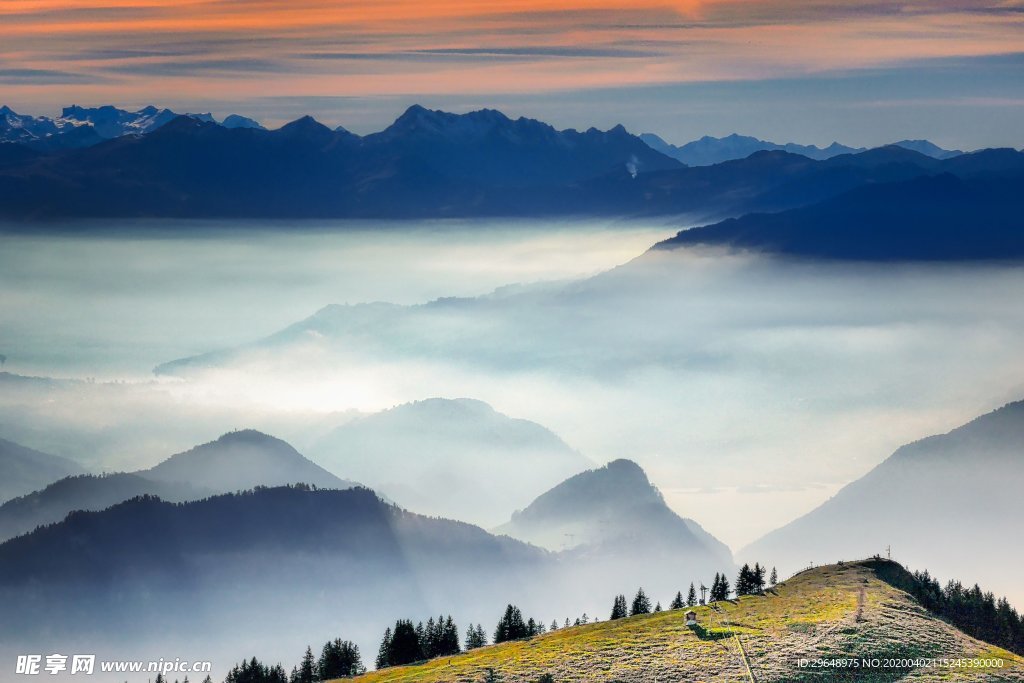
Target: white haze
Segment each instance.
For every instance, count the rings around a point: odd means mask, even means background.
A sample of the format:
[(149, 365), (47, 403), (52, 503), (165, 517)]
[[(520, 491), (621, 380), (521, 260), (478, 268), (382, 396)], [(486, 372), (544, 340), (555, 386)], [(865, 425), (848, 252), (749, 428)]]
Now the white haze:
[(174, 357), (242, 343), (275, 331), (331, 303), (383, 301), (410, 305), (439, 297), (481, 295), (505, 284), (587, 276), (625, 261), (674, 231), (665, 225), (609, 222), (562, 222), (480, 221), (238, 223), (212, 221), (82, 224), (44, 227), (65, 231), (58, 236), (30, 234), (35, 226), (14, 226), (19, 232), (0, 232), (0, 351), (7, 356), (6, 370), (23, 374), (111, 378), (147, 376), (154, 365)]
[(478, 398), (511, 416), (535, 420), (597, 463), (623, 457), (639, 461), (676, 511), (694, 519), (735, 548), (804, 513), (907, 442), (953, 428), (1024, 393), (1024, 361), (1018, 352), (1024, 329), (1024, 270), (1010, 267), (809, 265), (756, 257), (694, 252), (654, 255), (588, 280), (583, 276), (630, 260), (672, 230), (663, 225), (548, 224), (426, 225), (412, 223), (342, 233), (309, 231), (284, 236), (262, 231), (219, 232), (213, 237), (4, 238), (0, 346), (12, 373), (143, 378), (152, 366), (184, 355), (250, 342), (299, 321), (326, 304), (383, 300), (408, 305), (445, 295), (476, 296), (508, 283), (579, 278), (573, 282), (506, 289), (484, 299), (387, 311), (387, 325), (361, 324), (336, 336), (315, 334), (243, 352), (226, 365), (180, 381), (4, 387), (0, 436), (102, 466), (141, 467), (233, 428), (254, 427), (282, 437), (304, 451), (331, 427), (351, 418), (351, 411), (374, 411), (433, 396)]

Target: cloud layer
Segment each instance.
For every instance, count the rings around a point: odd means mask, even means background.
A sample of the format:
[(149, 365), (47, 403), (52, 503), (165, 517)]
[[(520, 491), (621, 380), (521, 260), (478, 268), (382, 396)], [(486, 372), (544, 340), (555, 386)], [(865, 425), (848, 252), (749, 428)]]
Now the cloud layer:
[[(626, 3), (620, 0), (446, 2), (285, 0), (188, 0), (11, 0), (0, 5), (0, 81), (11, 104), (40, 108), (73, 102), (163, 103), (176, 106), (186, 102), (246, 110), (249, 101), (271, 95), (293, 98), (332, 97), (475, 98), (542, 94), (554, 98), (584, 90), (803, 77), (852, 69), (891, 67), (913, 61), (1008, 54), (1021, 50), (1024, 9), (1018, 0), (970, 2), (872, 2), (868, 3), (725, 0)], [(289, 113), (270, 109), (271, 123), (285, 119)]]

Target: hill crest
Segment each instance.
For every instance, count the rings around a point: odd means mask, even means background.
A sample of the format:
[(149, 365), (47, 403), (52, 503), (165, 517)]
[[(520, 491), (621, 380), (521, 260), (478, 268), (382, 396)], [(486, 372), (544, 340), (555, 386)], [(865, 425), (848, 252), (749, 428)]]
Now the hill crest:
[[(906, 593), (891, 584), (906, 571), (894, 563), (876, 560), (818, 567), (797, 574), (761, 596), (749, 596), (696, 608), (698, 626), (687, 627), (682, 609), (559, 629), (527, 640), (499, 644), (420, 664), (371, 672), (355, 680), (365, 683), (433, 683), (487, 680), (489, 670), (504, 683), (530, 683), (547, 674), (556, 682), (630, 683), (750, 680), (767, 683), (802, 680), (832, 680), (824, 670), (801, 666), (801, 661), (879, 659), (878, 666), (849, 679), (878, 681), (929, 680), (988, 681), (996, 670), (1001, 680), (1024, 681), (1024, 659), (966, 635), (924, 609)], [(928, 668), (909, 665), (907, 659), (960, 658), (1002, 659), (1001, 668)], [(896, 665), (882, 667), (887, 658)]]

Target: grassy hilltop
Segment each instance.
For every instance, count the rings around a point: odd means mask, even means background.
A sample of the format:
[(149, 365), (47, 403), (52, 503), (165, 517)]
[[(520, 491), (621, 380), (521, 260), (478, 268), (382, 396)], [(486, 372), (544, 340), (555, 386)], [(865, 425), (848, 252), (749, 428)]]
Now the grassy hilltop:
[[(684, 609), (561, 629), (529, 640), (499, 644), (420, 664), (371, 672), (357, 679), (364, 683), (478, 683), (486, 680), (490, 668), (502, 682), (531, 683), (547, 673), (556, 681), (641, 683), (817, 681), (1024, 681), (1024, 659), (972, 638), (926, 611), (904, 592), (894, 587), (906, 572), (896, 563), (876, 560), (815, 568), (798, 574), (764, 596), (750, 596), (719, 604), (717, 612), (708, 607), (697, 608), (699, 626), (692, 629), (684, 624)], [(847, 671), (799, 668), (799, 659), (860, 658), (1001, 658), (1003, 668), (882, 668)]]

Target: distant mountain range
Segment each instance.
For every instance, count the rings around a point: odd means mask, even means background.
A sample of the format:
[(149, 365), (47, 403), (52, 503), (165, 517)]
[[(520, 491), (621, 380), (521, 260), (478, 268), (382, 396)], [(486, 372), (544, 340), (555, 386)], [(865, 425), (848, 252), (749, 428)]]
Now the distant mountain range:
[(523, 507), (544, 490), (594, 464), (549, 430), (534, 422), (504, 416), (482, 401), (462, 398), (454, 400), (435, 398), (400, 406), (344, 424), (314, 443), (307, 452), (330, 470), (356, 479), (410, 509), (422, 513), (491, 526), (507, 519), (512, 511)]
[(301, 483), (329, 489), (346, 489), (358, 486), (353, 482), (340, 479), (307, 459), (285, 442), (253, 430), (227, 433), (215, 441), (172, 456), (152, 468), (132, 473), (54, 477), (39, 484), (38, 489), (0, 505), (0, 541), (31, 531), (38, 526), (62, 521), (72, 510), (100, 510), (138, 496), (149, 495), (176, 502), (199, 499), (211, 495), (250, 489), (257, 486), (277, 486)]
[(160, 649), (175, 646), (217, 662), (218, 669), (259, 647), (278, 658), (328, 634), (343, 633), (370, 650), (388, 619), (450, 611), (498, 611), (501, 601), (524, 597), (526, 580), (544, 588), (550, 562), (546, 552), (508, 538), (498, 538), (465, 523), (422, 517), (388, 505), (367, 489), (313, 490), (296, 487), (263, 489), (174, 505), (151, 497), (136, 498), (98, 512), (75, 512), (61, 522), (0, 544), (0, 602), (22, 618), (0, 622), (0, 654), (6, 656), (17, 648), (30, 646), (56, 652), (61, 644), (101, 654), (131, 649), (143, 658), (156, 658)]
[[(175, 633), (175, 644), (231, 661), (255, 650), (271, 653), (296, 651), (323, 633), (343, 632), (369, 651), (387, 623), (397, 617), (451, 612), (473, 621), (490, 620), (512, 601), (545, 622), (605, 608), (605, 597), (640, 582), (667, 600), (691, 581), (705, 581), (714, 572), (734, 570), (728, 550), (694, 523), (671, 514), (637, 465), (621, 461), (558, 485), (516, 518), (535, 522), (550, 514), (552, 523), (591, 529), (585, 543), (558, 554), (457, 521), (422, 516), (388, 504), (367, 489), (313, 490), (306, 486), (277, 487), (171, 504), (146, 494), (98, 511), (76, 511), (57, 522), (0, 544), (0, 602), (24, 617), (0, 623), (0, 656), (31, 643), (44, 650), (64, 643), (101, 652), (110, 647), (135, 648), (142, 656), (168, 646), (167, 633)], [(99, 479), (125, 494), (139, 475), (119, 475)], [(55, 484), (42, 499), (73, 491), (77, 478)], [(59, 606), (62, 617), (57, 625), (49, 617)], [(619, 517), (613, 525), (605, 522), (604, 515)]]
[[(89, 147), (107, 140), (128, 135), (142, 135), (155, 131), (180, 115), (168, 109), (149, 106), (137, 111), (129, 111), (112, 106), (84, 107), (74, 105), (64, 108), (59, 116), (53, 117), (22, 115), (5, 106), (0, 107), (0, 143), (12, 143), (21, 144), (40, 151), (51, 151)], [(219, 123), (226, 128), (263, 128), (257, 121), (233, 113)], [(207, 122), (216, 122), (211, 114), (190, 114), (184, 116)]]
[[(760, 151), (783, 151), (817, 160), (823, 160), (844, 154), (853, 154), (867, 151), (867, 148), (854, 148), (835, 142), (825, 148), (794, 143), (778, 144), (753, 137), (734, 134), (719, 138), (706, 136), (680, 146), (672, 145), (653, 133), (645, 133), (639, 137), (652, 148), (689, 166), (706, 166), (744, 158)], [(926, 140), (903, 140), (891, 144), (937, 159), (944, 159), (963, 154), (961, 150), (945, 150)]]
[[(206, 114), (180, 116), (150, 107), (133, 113), (107, 106), (94, 109), (70, 107), (57, 119), (36, 119), (7, 112), (0, 136), (12, 144), (0, 144), (0, 218), (17, 221), (109, 217), (341, 218), (345, 217), (606, 216), (686, 215), (691, 220), (719, 220), (758, 210), (778, 211), (814, 203), (867, 183), (904, 180), (935, 172), (935, 164), (961, 158), (926, 141), (905, 141), (877, 150), (773, 144), (747, 137), (706, 138), (677, 149), (649, 136), (644, 140), (617, 126), (607, 131), (558, 130), (533, 118), (512, 119), (492, 109), (454, 114), (413, 105), (382, 132), (361, 136), (304, 117), (275, 130), (264, 130), (253, 121), (234, 115), (217, 124)], [(56, 144), (72, 134), (82, 137), (73, 144)], [(677, 160), (686, 148), (691, 167)]]
[(679, 168), (682, 164), (655, 151), (620, 126), (607, 131), (559, 131), (537, 120), (508, 118), (493, 109), (456, 115), (413, 106), (384, 131), (364, 137), (328, 128), (307, 116), (274, 131), (226, 127), (191, 117), (178, 117), (146, 135), (120, 137), (86, 148), (53, 155), (0, 149), (0, 216), (11, 218), (110, 216), (232, 216), (239, 217), (426, 216), (532, 212), (537, 202), (531, 198), (533, 190), (550, 195), (558, 187), (617, 171), (628, 177), (647, 170)]
[(902, 447), (859, 480), (849, 484), (823, 505), (746, 547), (736, 555), (742, 560), (755, 558), (777, 565), (782, 573), (805, 567), (808, 562), (820, 563), (884, 553), (891, 547), (892, 556), (912, 565), (926, 567), (942, 579), (970, 577), (1018, 602), (1024, 599), (1019, 568), (1024, 560), (1022, 546), (1017, 540), (1024, 511), (1024, 401), (998, 409), (948, 433), (926, 438)]
[[(991, 158), (982, 164), (988, 169), (998, 168), (1001, 157), (1012, 170), (973, 173), (972, 154), (953, 158), (934, 170), (948, 172), (895, 182), (867, 184), (815, 204), (776, 213), (753, 213), (703, 227), (686, 230), (656, 246), (659, 250), (701, 245), (720, 246), (810, 258), (873, 261), (951, 261), (1019, 259), (1024, 257), (1024, 197), (1020, 190), (1024, 185), (1024, 154), (1009, 150), (977, 153)], [(966, 171), (963, 178), (953, 174)]]
[(83, 474), (85, 469), (73, 461), (65, 458), (37, 451), (0, 438), (0, 471), (3, 475), (0, 479), (0, 503), (42, 488), (55, 481), (64, 477)]

